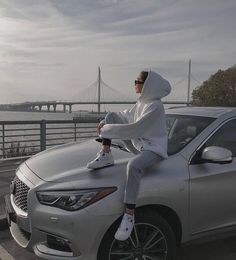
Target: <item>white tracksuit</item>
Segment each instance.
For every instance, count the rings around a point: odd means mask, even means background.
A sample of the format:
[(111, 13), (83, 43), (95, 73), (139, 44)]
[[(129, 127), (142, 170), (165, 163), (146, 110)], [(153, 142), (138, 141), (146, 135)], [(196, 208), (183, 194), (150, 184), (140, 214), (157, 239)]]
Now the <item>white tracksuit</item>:
[[(149, 71), (147, 79), (145, 81), (142, 92), (135, 105), (130, 109), (116, 113), (108, 113), (105, 120), (106, 124), (101, 129), (100, 137), (108, 139), (112, 139), (131, 140), (132, 144), (135, 149), (128, 145), (127, 146), (128, 149), (133, 152), (138, 150), (140, 153), (129, 161), (127, 168), (127, 181), (125, 195), (125, 203), (136, 204), (140, 181), (141, 177), (144, 172), (144, 169), (153, 164), (158, 160), (164, 159), (168, 157), (167, 152), (167, 134), (165, 114), (164, 107), (160, 99), (170, 94), (171, 87), (168, 81), (155, 72)], [(125, 142), (126, 145), (129, 142)]]

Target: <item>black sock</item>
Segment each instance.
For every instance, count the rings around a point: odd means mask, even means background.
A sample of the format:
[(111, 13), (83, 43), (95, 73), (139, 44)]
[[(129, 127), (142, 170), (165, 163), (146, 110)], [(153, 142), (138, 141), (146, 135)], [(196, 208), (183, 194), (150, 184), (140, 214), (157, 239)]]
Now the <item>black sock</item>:
[(125, 207), (131, 210), (135, 209), (136, 205), (137, 204), (124, 204), (127, 206)]
[(102, 141), (102, 145), (111, 146), (111, 141), (112, 140), (108, 139), (103, 138)]

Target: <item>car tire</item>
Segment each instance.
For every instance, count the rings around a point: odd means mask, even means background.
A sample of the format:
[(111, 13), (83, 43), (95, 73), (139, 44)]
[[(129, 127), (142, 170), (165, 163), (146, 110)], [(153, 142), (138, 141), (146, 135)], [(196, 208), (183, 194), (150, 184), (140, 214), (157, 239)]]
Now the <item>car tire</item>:
[(126, 241), (119, 241), (115, 240), (114, 235), (116, 231), (119, 226), (122, 217), (117, 220), (109, 229), (106, 233), (103, 239), (99, 248), (97, 260), (119, 260), (123, 259), (132, 260), (148, 260), (157, 259), (158, 255), (158, 259), (169, 260), (174, 260), (176, 256), (176, 240), (175, 236), (171, 227), (166, 220), (162, 217), (154, 210), (140, 209), (136, 209), (135, 216), (135, 226), (131, 235)]

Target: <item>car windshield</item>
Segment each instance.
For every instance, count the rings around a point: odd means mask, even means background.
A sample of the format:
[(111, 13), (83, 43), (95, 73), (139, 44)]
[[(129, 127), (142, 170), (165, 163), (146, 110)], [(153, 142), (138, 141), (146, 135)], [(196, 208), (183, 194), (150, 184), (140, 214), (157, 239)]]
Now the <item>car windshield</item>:
[(166, 114), (166, 119), (168, 134), (168, 155), (172, 155), (178, 152), (182, 149), (189, 143), (198, 135), (210, 124), (215, 120), (215, 118), (198, 116), (186, 115)]

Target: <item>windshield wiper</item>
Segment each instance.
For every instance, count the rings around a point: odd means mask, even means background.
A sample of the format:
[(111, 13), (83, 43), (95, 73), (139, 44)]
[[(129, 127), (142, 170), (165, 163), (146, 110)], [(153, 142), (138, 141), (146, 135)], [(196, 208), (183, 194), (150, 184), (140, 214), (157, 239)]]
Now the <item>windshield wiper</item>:
[(124, 146), (114, 143), (111, 143), (111, 146), (115, 148), (117, 148), (124, 151), (129, 152)]

